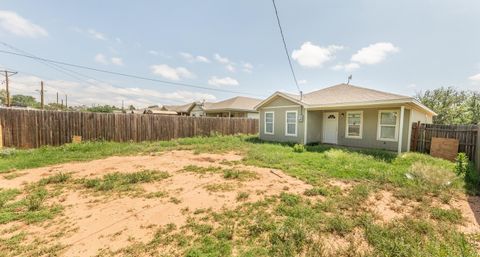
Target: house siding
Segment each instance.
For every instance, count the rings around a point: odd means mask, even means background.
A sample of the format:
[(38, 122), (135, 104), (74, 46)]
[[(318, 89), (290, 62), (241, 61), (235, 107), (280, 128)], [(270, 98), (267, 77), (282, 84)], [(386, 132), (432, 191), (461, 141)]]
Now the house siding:
[[(274, 108), (270, 109), (266, 108), (260, 110), (259, 130), (259, 135), (260, 139), (269, 141), (288, 142), (299, 143), (303, 143), (304, 133), (304, 121), (299, 121), (300, 115), (303, 115), (302, 110), (303, 110), (300, 105), (296, 105), (296, 107), (280, 107), (280, 104), (275, 106), (279, 108)], [(286, 111), (297, 111), (297, 136), (286, 136)], [(265, 134), (265, 112), (274, 112), (274, 134)], [(291, 101), (290, 104), (284, 106), (292, 105)]]
[[(338, 137), (338, 145), (365, 148), (372, 148), (396, 151), (398, 147), (398, 142), (377, 140), (378, 120), (378, 112), (381, 110), (396, 110), (400, 111), (400, 108), (393, 108), (371, 108), (359, 109), (337, 110), (328, 110), (328, 112), (339, 112)], [(363, 120), (362, 139), (345, 138), (346, 128), (346, 113), (349, 111), (363, 111)], [(309, 111), (308, 116), (309, 120), (308, 123), (308, 132), (307, 143), (322, 142), (322, 131), (323, 111)], [(408, 147), (408, 135), (410, 110), (405, 109), (404, 116), (402, 146), (402, 151), (407, 151)], [(309, 119), (313, 117), (315, 119)]]

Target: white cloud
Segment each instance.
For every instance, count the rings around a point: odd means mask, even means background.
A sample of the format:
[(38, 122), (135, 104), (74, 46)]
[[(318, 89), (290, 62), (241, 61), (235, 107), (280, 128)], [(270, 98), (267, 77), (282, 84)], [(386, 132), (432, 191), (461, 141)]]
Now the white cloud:
[(217, 52), (215, 55), (214, 53), (214, 59), (220, 63), (223, 64), (229, 64), (231, 63), (229, 59), (225, 57), (220, 56)]
[(298, 80), (298, 84), (301, 85), (308, 83), (307, 82), (307, 80)]
[(123, 66), (124, 64), (122, 59), (118, 57), (112, 57), (111, 59), (111, 63), (118, 66)]
[(227, 64), (225, 67), (228, 71), (233, 72), (237, 71), (236, 70), (236, 68), (231, 64)]
[(149, 50), (148, 53), (152, 55), (158, 56), (159, 54), (159, 52), (154, 50)]
[(210, 63), (210, 61), (207, 57), (201, 56), (193, 56), (192, 54), (184, 52), (181, 52), (180, 55), (187, 61), (191, 63), (198, 62), (206, 63)]
[(334, 54), (339, 50), (343, 49), (343, 46), (331, 45), (327, 47), (323, 47), (315, 45), (310, 42), (304, 42), (300, 48), (293, 51), (292, 54), (292, 58), (298, 62), (302, 66), (311, 68), (318, 67), (322, 67), (324, 63), (325, 63), (335, 58)]
[(235, 86), (239, 85), (239, 83), (236, 79), (229, 77), (219, 78), (215, 76), (213, 76), (208, 80), (208, 84), (216, 86)]
[(17, 36), (28, 37), (33, 38), (45, 36), (48, 36), (48, 32), (40, 26), (33, 23), (14, 12), (10, 11), (0, 10), (0, 27), (4, 30), (8, 32)]
[(360, 65), (356, 63), (352, 62), (351, 63), (345, 64), (338, 64), (332, 67), (333, 70), (344, 70), (348, 72), (348, 71), (352, 71), (356, 69), (360, 68)]
[(109, 62), (105, 56), (106, 55), (104, 55), (100, 53), (96, 55), (95, 56), (94, 58), (95, 62), (105, 65), (107, 65)]
[(385, 42), (380, 42), (378, 43), (372, 44), (359, 50), (358, 52), (351, 57), (351, 61), (361, 64), (376, 64), (384, 61), (388, 54), (399, 52), (399, 48), (395, 46), (391, 43)]
[(48, 79), (32, 76), (18, 76), (16, 79), (11, 81), (12, 88), (15, 88), (14, 94), (23, 94), (38, 97), (37, 89), (39, 81), (44, 81), (46, 93), (45, 95), (47, 103), (56, 102), (56, 92), (60, 92), (60, 97), (63, 98), (65, 94), (68, 94), (69, 105), (85, 105), (89, 106), (93, 104), (100, 105), (106, 104), (120, 106), (123, 99), (126, 106), (131, 104), (137, 107), (145, 107), (150, 105), (159, 104), (185, 103), (195, 101), (206, 100), (211, 101), (216, 100), (215, 96), (211, 94), (181, 90), (169, 92), (143, 88), (133, 87), (120, 87), (109, 84), (91, 80), (86, 83), (58, 80), (46, 80)]
[(107, 40), (107, 38), (104, 34), (93, 29), (88, 29), (87, 32), (92, 38), (100, 40)]
[(243, 63), (243, 71), (249, 73), (251, 73), (254, 67), (253, 65), (247, 62), (245, 63)]
[(416, 88), (418, 86), (416, 84), (412, 83), (408, 85), (407, 84), (407, 88), (412, 89)]
[(480, 73), (469, 77), (470, 80), (474, 82), (480, 82)]
[(171, 67), (165, 64), (161, 64), (159, 65), (155, 65), (151, 66), (152, 73), (163, 77), (172, 80), (179, 80), (185, 78), (192, 78), (194, 75), (190, 71), (183, 67), (176, 67), (178, 68)]

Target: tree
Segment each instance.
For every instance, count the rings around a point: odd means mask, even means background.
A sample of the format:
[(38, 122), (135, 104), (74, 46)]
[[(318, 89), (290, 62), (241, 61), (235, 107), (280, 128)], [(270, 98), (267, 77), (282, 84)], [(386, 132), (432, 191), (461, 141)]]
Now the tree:
[(110, 113), (111, 113), (115, 110), (122, 110), (115, 106), (105, 105), (102, 106), (100, 105), (96, 106), (94, 106), (87, 108), (87, 111), (92, 112)]
[(6, 91), (5, 89), (1, 89), (0, 92), (0, 103), (5, 105), (6, 103), (6, 97), (7, 99)]
[(31, 107), (38, 108), (39, 106), (39, 104), (34, 97), (30, 96), (17, 94), (18, 95), (13, 95), (11, 99), (11, 104), (12, 106), (27, 107)]
[(438, 115), (432, 119), (435, 124), (467, 124), (478, 123), (480, 120), (480, 93), (470, 91), (458, 90), (452, 87), (445, 88), (443, 87), (432, 90), (428, 90), (423, 93), (417, 93), (416, 98), (420, 102), (434, 111), (438, 114)]
[(129, 105), (128, 110), (132, 110), (130, 111), (135, 110), (137, 109), (132, 105)]

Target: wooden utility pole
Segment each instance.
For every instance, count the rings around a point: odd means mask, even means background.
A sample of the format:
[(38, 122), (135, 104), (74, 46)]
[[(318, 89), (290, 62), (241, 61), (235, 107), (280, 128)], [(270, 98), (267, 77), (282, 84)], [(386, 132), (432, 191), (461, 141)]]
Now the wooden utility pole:
[(41, 108), (43, 111), (44, 107), (44, 84), (42, 80), (41, 82), (40, 96), (41, 98)]
[(10, 101), (9, 84), (8, 75), (8, 71), (5, 70), (5, 75), (6, 91), (6, 106), (9, 107), (10, 107)]
[(56, 103), (58, 106), (59, 102), (59, 96), (57, 91), (56, 96)]
[(5, 77), (6, 91), (6, 97), (5, 102), (7, 107), (10, 107), (11, 104), (10, 99), (9, 82), (9, 76), (12, 76), (18, 73), (16, 72), (5, 70), (4, 70)]
[(68, 108), (68, 99), (67, 101), (68, 97), (66, 93), (65, 96), (65, 108)]

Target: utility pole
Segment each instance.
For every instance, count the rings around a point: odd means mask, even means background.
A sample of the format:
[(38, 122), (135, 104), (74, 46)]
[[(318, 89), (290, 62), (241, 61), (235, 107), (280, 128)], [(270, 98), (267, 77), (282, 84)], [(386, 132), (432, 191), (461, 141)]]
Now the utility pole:
[(68, 104), (67, 100), (68, 98), (67, 94), (65, 94), (65, 108), (68, 108)]
[(56, 103), (58, 106), (59, 102), (59, 97), (58, 92), (57, 90), (56, 97)]
[(64, 104), (63, 106), (63, 99), (61, 99), (61, 106), (63, 109)]
[(124, 112), (124, 100), (122, 100), (122, 112)]
[(5, 70), (4, 70), (5, 77), (6, 91), (6, 97), (5, 102), (6, 100), (6, 106), (9, 107), (10, 107), (10, 99), (9, 82), (9, 76), (12, 76), (18, 73), (16, 72)]
[(43, 111), (44, 107), (44, 84), (42, 80), (41, 83), (41, 87), (40, 91), (41, 101), (41, 108)]

